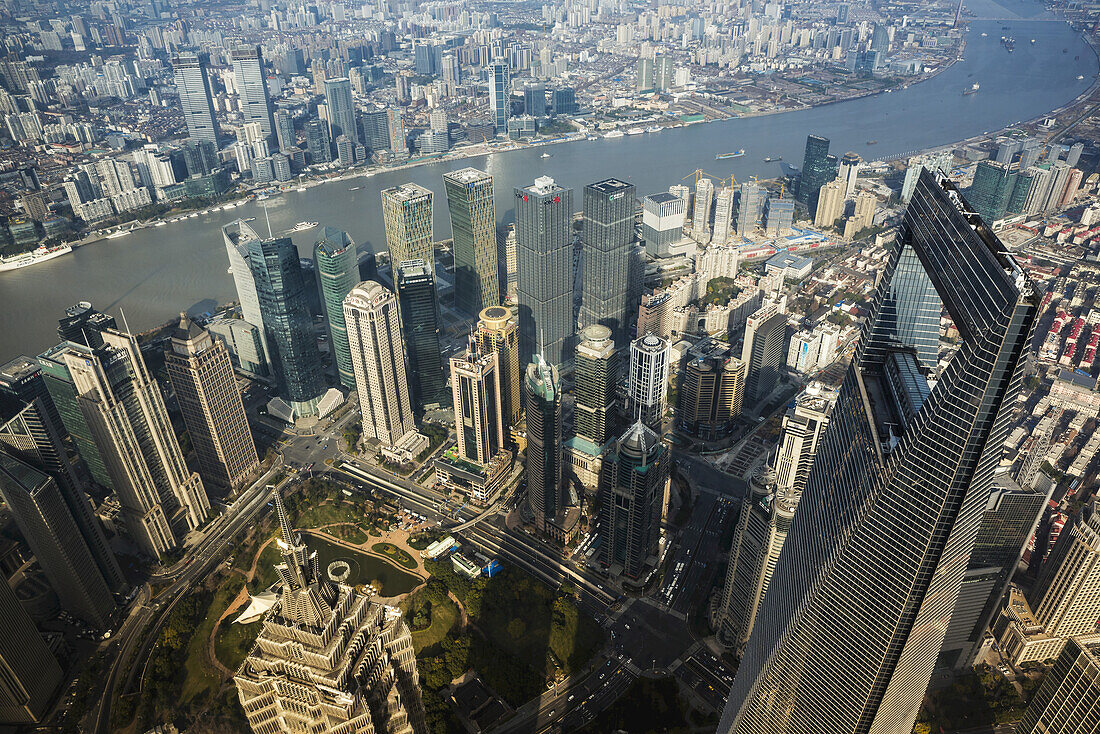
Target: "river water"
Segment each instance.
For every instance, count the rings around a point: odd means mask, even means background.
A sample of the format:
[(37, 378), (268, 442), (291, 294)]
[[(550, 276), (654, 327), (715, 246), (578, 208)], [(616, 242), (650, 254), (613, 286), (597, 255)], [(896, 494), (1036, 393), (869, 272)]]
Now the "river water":
[[(511, 190), (541, 175), (553, 176), (560, 184), (579, 189), (574, 200), (580, 207), (580, 186), (611, 176), (634, 182), (640, 196), (664, 189), (699, 168), (718, 178), (735, 174), (738, 180), (779, 176), (781, 164), (762, 162), (769, 155), (799, 166), (807, 133), (829, 136), (836, 155), (852, 150), (869, 160), (949, 144), (1036, 117), (1064, 105), (1086, 90), (1099, 69), (1096, 55), (1068, 25), (1042, 14), (1027, 20), (987, 0), (975, 0), (967, 6), (990, 18), (1013, 17), (1013, 21), (979, 20), (972, 23), (964, 59), (928, 81), (889, 93), (811, 109), (683, 127), (659, 133), (537, 147), (380, 173), (286, 193), (267, 202), (272, 229), (278, 233), (305, 219), (346, 230), (363, 250), (385, 249), (379, 191), (412, 180), (436, 191), (435, 232), (437, 239), (451, 236), (440, 175), (466, 165), (481, 168), (494, 175), (498, 220), (511, 220)], [(56, 343), (56, 324), (65, 307), (79, 300), (91, 300), (97, 308), (118, 315), (121, 307), (132, 330), (141, 330), (159, 324), (184, 310), (197, 314), (236, 298), (220, 233), (222, 224), (240, 217), (256, 217), (256, 230), (266, 231), (262, 206), (251, 203), (223, 212), (215, 212), (85, 246), (62, 258), (0, 276), (0, 362), (22, 353), (34, 355)], [(312, 232), (293, 235), (304, 256), (312, 247)], [(1006, 33), (1017, 38), (1016, 53), (1007, 53), (998, 41)], [(743, 158), (716, 162), (714, 154), (744, 148)], [(961, 91), (979, 82), (980, 93), (964, 96)], [(1036, 4), (1018, 7), (1022, 15), (1034, 15)]]

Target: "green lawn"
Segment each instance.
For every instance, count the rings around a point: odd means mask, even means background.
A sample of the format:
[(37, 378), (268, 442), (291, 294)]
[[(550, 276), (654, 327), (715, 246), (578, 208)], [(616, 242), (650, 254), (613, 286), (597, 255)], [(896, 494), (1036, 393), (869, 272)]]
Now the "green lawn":
[[(413, 629), (412, 636), (415, 650), (418, 654), (423, 650), (441, 642), (454, 627), (459, 618), (459, 609), (450, 599), (445, 596), (432, 595), (427, 588), (418, 592), (405, 601), (402, 605), (411, 626), (413, 618), (420, 612), (429, 606), (431, 623), (429, 627), (419, 630)], [(429, 596), (433, 597), (430, 601)]]
[(231, 671), (236, 671), (251, 649), (263, 626), (261, 622), (256, 622), (246, 625), (232, 623), (237, 616), (235, 613), (222, 622), (214, 642), (216, 658)]
[(338, 525), (325, 528), (323, 532), (338, 538), (346, 542), (358, 545), (366, 543), (369, 539), (369, 535), (360, 526), (348, 524), (346, 525)]
[(418, 563), (404, 550), (390, 543), (375, 543), (370, 550), (384, 555), (406, 568), (414, 570), (418, 568)]
[(182, 702), (190, 701), (201, 694), (214, 694), (221, 681), (219, 676), (207, 661), (206, 653), (207, 645), (215, 623), (235, 597), (244, 584), (241, 578), (233, 576), (224, 580), (216, 592), (202, 619), (189, 640), (184, 665), (186, 674), (180, 697)]

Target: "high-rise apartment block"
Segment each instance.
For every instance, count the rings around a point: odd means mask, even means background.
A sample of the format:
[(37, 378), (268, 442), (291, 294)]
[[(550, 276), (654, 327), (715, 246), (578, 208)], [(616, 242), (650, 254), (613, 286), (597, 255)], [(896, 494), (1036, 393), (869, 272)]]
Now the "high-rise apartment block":
[[(871, 322), (865, 328), (818, 449), (798, 508), (749, 639), (718, 730), (740, 734), (816, 734), (821, 731), (910, 734), (939, 655), (990, 494), (1018, 395), (1040, 300), (1022, 269), (982, 221), (972, 214), (955, 185), (923, 172), (871, 306)], [(928, 272), (964, 343), (932, 390), (912, 355), (912, 348), (880, 330), (880, 308), (903, 253), (911, 251), (930, 266)]]
[(655, 430), (660, 429), (666, 404), (667, 386), (670, 369), (671, 349), (669, 341), (650, 333), (631, 341), (629, 360), (628, 387), (628, 410), (633, 421), (639, 421)]
[(631, 250), (635, 239), (634, 220), (635, 189), (632, 184), (616, 179), (607, 179), (586, 186), (584, 190), (582, 240), (582, 285), (580, 323), (582, 327), (597, 324), (609, 327), (617, 346), (623, 346), (627, 337), (626, 329), (629, 316), (629, 293), (631, 262)]
[(347, 328), (362, 417), (362, 437), (376, 439), (384, 446), (394, 446), (415, 428), (406, 373), (406, 360), (396, 296), (376, 281), (366, 281), (353, 288), (343, 303), (344, 318)]
[(845, 210), (844, 183), (838, 180), (834, 180), (823, 185), (820, 190), (814, 217), (814, 226), (820, 229), (832, 228), (843, 215)]
[(388, 247), (392, 263), (399, 264), (404, 261), (421, 260), (431, 268), (434, 264), (433, 231), (433, 195), (431, 190), (417, 184), (410, 183), (383, 190), (381, 194), (383, 216)]
[(143, 552), (157, 559), (179, 546), (186, 533), (196, 529), (207, 520), (210, 505), (200, 476), (187, 469), (158, 386), (148, 372), (135, 338), (120, 331), (107, 329), (100, 332), (104, 345), (96, 349), (69, 343), (57, 356), (68, 368), (78, 399), (78, 404), (103, 459), (122, 508), (123, 517), (132, 539)]
[(238, 488), (259, 469), (259, 460), (227, 349), (206, 330), (182, 314), (179, 326), (173, 331), (169, 348), (165, 355), (166, 369), (198, 460), (200, 475), (206, 484), (229, 489)]
[(662, 444), (658, 435), (640, 422), (635, 422), (617, 441), (608, 459), (608, 495), (602, 505), (600, 560), (612, 575), (640, 579), (656, 561), (668, 474), (667, 448)]
[(440, 344), (441, 319), (435, 282), (430, 266), (422, 260), (411, 260), (396, 264), (395, 279), (408, 363), (409, 383), (414, 410), (421, 410), (428, 405), (445, 403), (445, 377)]
[(523, 419), (523, 404), (521, 396), (521, 378), (518, 331), (516, 324), (509, 310), (502, 306), (493, 306), (482, 311), (479, 318), (475, 335), (477, 351), (481, 354), (495, 354), (498, 362), (501, 393), (502, 412), (505, 428), (518, 426)]
[(179, 95), (189, 136), (196, 140), (205, 140), (217, 145), (220, 130), (215, 116), (209, 82), (206, 71), (206, 58), (197, 54), (184, 52), (174, 57), (172, 62), (175, 82)]
[(444, 174), (443, 178), (447, 194), (452, 230), (455, 273), (455, 308), (461, 312), (475, 316), (483, 309), (500, 303), (499, 264), (492, 176), (473, 168), (465, 168)]
[(426, 734), (427, 730), (411, 633), (399, 609), (377, 603), (353, 587), (329, 580), (316, 555), (290, 525), (280, 492), (274, 493), (281, 534), (279, 545), (283, 562), (277, 566), (282, 591), (264, 619), (259, 637), (234, 677), (239, 698), (253, 734), (288, 734), (309, 731), (375, 732), (379, 734)]
[(536, 179), (533, 185), (515, 189), (517, 296), (519, 311), (520, 359), (522, 364), (533, 362), (536, 355), (542, 354), (548, 363), (559, 369), (568, 368), (572, 357), (572, 341), (575, 325), (573, 306), (573, 191), (556, 185), (553, 179), (544, 176)]
[(355, 244), (345, 231), (326, 226), (314, 246), (313, 253), (314, 266), (322, 308), (328, 328), (330, 349), (336, 365), (340, 385), (352, 390), (355, 386), (355, 380), (343, 311), (343, 301), (359, 281), (357, 249)]

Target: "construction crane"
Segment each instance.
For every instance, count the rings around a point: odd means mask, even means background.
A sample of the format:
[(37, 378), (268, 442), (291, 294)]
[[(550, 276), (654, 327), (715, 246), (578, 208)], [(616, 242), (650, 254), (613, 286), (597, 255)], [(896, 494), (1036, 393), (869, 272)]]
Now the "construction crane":
[(726, 186), (728, 181), (728, 186), (732, 188), (737, 183), (734, 175), (732, 174), (727, 178), (717, 176), (706, 172), (701, 169), (697, 169), (681, 179), (682, 181), (690, 178), (694, 179), (695, 184), (698, 185), (699, 180), (703, 177), (713, 178), (717, 180), (719, 184)]

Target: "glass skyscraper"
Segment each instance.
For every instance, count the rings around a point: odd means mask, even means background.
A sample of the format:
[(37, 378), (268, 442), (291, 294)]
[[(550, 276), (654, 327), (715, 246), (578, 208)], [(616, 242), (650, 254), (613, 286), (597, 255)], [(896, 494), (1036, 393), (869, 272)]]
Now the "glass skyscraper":
[(496, 60), (488, 66), (489, 86), (489, 108), (490, 120), (498, 134), (505, 132), (509, 110), (508, 71), (508, 64), (502, 60)]
[(330, 140), (337, 140), (341, 135), (345, 135), (353, 143), (359, 142), (354, 103), (351, 87), (350, 80), (345, 77), (324, 80), (324, 90), (328, 113)]
[[(891, 257), (809, 475), (805, 491), (747, 645), (718, 730), (740, 734), (910, 734), (943, 643), (985, 511), (1020, 386), (1040, 300), (1023, 271), (950, 182), (923, 171), (902, 224), (898, 248)], [(962, 346), (932, 387), (921, 373), (911, 347), (897, 341), (892, 325), (881, 317), (885, 297), (908, 250), (915, 253), (961, 334)]]
[(499, 265), (492, 176), (473, 168), (464, 169), (444, 174), (443, 178), (446, 190), (452, 229), (455, 276), (455, 306), (458, 311), (475, 317), (482, 309), (500, 304)]
[(325, 226), (322, 231), (321, 237), (315, 244), (313, 253), (315, 272), (318, 282), (318, 290), (329, 331), (330, 347), (338, 372), (340, 384), (349, 389), (355, 389), (355, 380), (343, 311), (343, 300), (359, 282), (357, 252), (355, 244), (345, 231)]
[(320, 355), (313, 331), (305, 279), (299, 260), (298, 252), (290, 238), (251, 239), (247, 244), (249, 262), (255, 283), (268, 349), (281, 394), (287, 400), (297, 416), (312, 415), (325, 389)]
[(535, 361), (527, 365), (524, 383), (525, 391), (527, 435), (526, 458), (526, 471), (530, 507), (534, 515), (536, 528), (540, 532), (546, 532), (548, 523), (556, 522), (563, 507), (562, 410), (559, 371), (536, 354)]
[(519, 306), (520, 364), (533, 363), (536, 354), (541, 354), (549, 364), (559, 369), (570, 364), (572, 356), (572, 339), (575, 327), (573, 304), (572, 190), (559, 187), (550, 177), (537, 178), (532, 186), (515, 189), (517, 296)]
[(404, 261), (419, 260), (430, 266), (434, 266), (433, 223), (433, 192), (422, 185), (409, 183), (386, 189), (381, 192), (382, 208), (387, 244), (392, 264), (398, 266)]
[(264, 68), (262, 52), (258, 44), (235, 49), (231, 53), (231, 57), (241, 110), (245, 123), (258, 123), (265, 138), (272, 139), (276, 131), (272, 105), (270, 100)]
[(835, 156), (829, 154), (830, 139), (815, 135), (808, 135), (806, 144), (803, 165), (799, 182), (797, 196), (798, 200), (807, 205), (811, 216), (816, 215), (817, 204), (820, 188), (834, 179), (837, 174), (838, 161)]
[(439, 338), (441, 321), (433, 273), (430, 266), (422, 260), (403, 261), (397, 266), (395, 275), (401, 322), (404, 335), (414, 410), (421, 412), (426, 404), (438, 404), (446, 400), (444, 370)]
[(194, 53), (179, 53), (173, 60), (174, 77), (189, 136), (193, 139), (210, 141), (216, 145), (218, 141), (219, 129), (214, 112), (209, 82), (206, 75), (206, 63), (204, 58)]
[(584, 190), (582, 242), (582, 296), (580, 312), (581, 328), (599, 323), (610, 328), (616, 345), (620, 347), (625, 344), (628, 313), (628, 298), (631, 249), (635, 239), (634, 217), (635, 189), (632, 184), (613, 178), (587, 185)]

